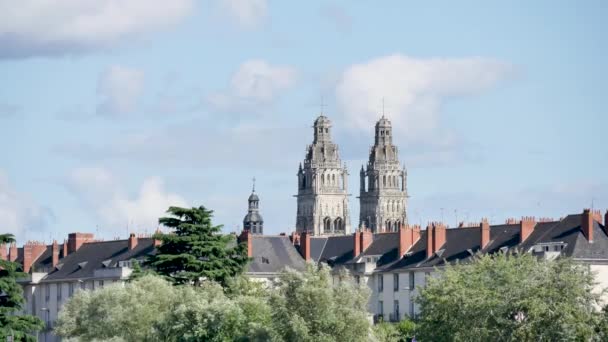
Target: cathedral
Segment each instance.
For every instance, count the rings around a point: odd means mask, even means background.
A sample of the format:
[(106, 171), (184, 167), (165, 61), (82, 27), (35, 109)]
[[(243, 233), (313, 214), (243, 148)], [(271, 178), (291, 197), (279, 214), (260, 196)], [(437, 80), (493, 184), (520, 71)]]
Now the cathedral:
[[(304, 161), (299, 166), (297, 176), (298, 185), (297, 200), (296, 233), (308, 232), (313, 235), (346, 235), (351, 233), (351, 225), (349, 212), (348, 169), (340, 159), (338, 145), (332, 141), (331, 130), (331, 121), (322, 113), (315, 121), (313, 127), (313, 143), (307, 146)], [(400, 165), (397, 146), (393, 144), (393, 135), (391, 122), (382, 115), (375, 126), (374, 144), (370, 149), (367, 165), (361, 167), (359, 205), (360, 203), (359, 227), (369, 229), (375, 233), (397, 231), (402, 224), (407, 224), (407, 172), (404, 166)], [(259, 212), (259, 198), (255, 192), (255, 183), (249, 199), (248, 212), (243, 221), (243, 229), (253, 234), (263, 234), (263, 219)]]

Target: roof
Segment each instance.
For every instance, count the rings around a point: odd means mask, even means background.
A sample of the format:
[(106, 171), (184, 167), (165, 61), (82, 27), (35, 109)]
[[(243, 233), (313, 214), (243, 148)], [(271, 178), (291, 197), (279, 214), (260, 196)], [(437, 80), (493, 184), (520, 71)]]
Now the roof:
[(244, 223), (251, 222), (258, 222), (263, 223), (263, 219), (261, 215), (256, 211), (251, 211), (247, 213), (243, 220)]
[(53, 281), (67, 279), (81, 279), (93, 277), (95, 269), (117, 266), (119, 261), (124, 261), (144, 257), (154, 252), (154, 239), (150, 238), (139, 238), (136, 246), (130, 251), (128, 247), (128, 240), (120, 240), (84, 243), (76, 252), (70, 254), (61, 260), (58, 266), (55, 270), (48, 274), (43, 281)]
[(311, 258), (316, 262), (325, 262), (332, 266), (343, 264), (351, 260), (354, 256), (354, 239), (353, 235), (337, 235), (333, 236), (311, 237), (310, 240), (311, 245), (310, 250)]
[(252, 260), (248, 266), (247, 273), (278, 273), (287, 268), (298, 270), (304, 270), (307, 264), (293, 245), (288, 236), (276, 236), (252, 235)]

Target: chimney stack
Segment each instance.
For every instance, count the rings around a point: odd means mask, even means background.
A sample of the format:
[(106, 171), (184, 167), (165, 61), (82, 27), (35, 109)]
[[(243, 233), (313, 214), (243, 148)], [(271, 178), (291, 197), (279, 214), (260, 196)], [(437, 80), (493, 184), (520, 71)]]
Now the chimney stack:
[(534, 228), (536, 225), (536, 221), (535, 217), (523, 217), (520, 221), (520, 243), (524, 242), (531, 234), (533, 232)]
[(302, 232), (300, 235), (300, 252), (307, 263), (311, 258), (310, 251), (310, 233), (306, 232)]
[(15, 242), (13, 242), (10, 244), (9, 251), (9, 261), (14, 262), (18, 257), (18, 250)]
[(0, 245), (0, 259), (5, 261), (8, 260), (7, 249), (7, 248), (6, 244), (2, 243), (4, 244)]
[(131, 233), (128, 240), (128, 248), (129, 250), (133, 250), (137, 245), (138, 243), (138, 239), (134, 233)]
[(606, 210), (606, 212), (604, 216), (604, 228), (607, 233), (608, 233), (608, 210)]
[(67, 249), (68, 245), (67, 240), (64, 239), (64, 241), (62, 245), (62, 258), (65, 258), (68, 254), (68, 247)]
[(300, 241), (299, 240), (299, 236), (297, 232), (295, 231), (293, 231), (290, 236), (290, 240), (293, 245), (299, 245)]
[(361, 233), (360, 238), (360, 252), (363, 253), (370, 246), (373, 241), (373, 234), (369, 228), (365, 228)]
[(247, 246), (247, 254), (249, 258), (253, 258), (252, 236), (252, 235), (249, 230), (243, 230), (239, 237), (238, 238), (239, 243), (246, 242)]
[(427, 226), (427, 258), (431, 257), (445, 244), (446, 240), (446, 228), (444, 224), (440, 223), (433, 223), (428, 225)]
[(58, 265), (59, 261), (59, 247), (56, 240), (54, 240), (52, 246), (52, 267), (54, 268)]
[(94, 237), (94, 234), (90, 233), (70, 233), (68, 236), (68, 254), (70, 254), (76, 252), (82, 245), (83, 244), (90, 241), (93, 241)]
[(353, 256), (356, 257), (361, 253), (361, 232), (358, 230), (356, 230), (353, 236), (354, 242)]
[(481, 236), (481, 240), (480, 249), (484, 249), (486, 247), (490, 240), (490, 228), (488, 220), (485, 217), (480, 224)]
[(582, 218), (581, 227), (584, 235), (589, 242), (593, 242), (593, 217), (591, 213), (590, 209), (584, 209), (582, 216)]
[(29, 273), (33, 264), (40, 256), (46, 250), (47, 246), (41, 242), (29, 241), (24, 245), (23, 250), (23, 269), (25, 273)]
[(399, 255), (402, 256), (415, 244), (420, 237), (420, 227), (418, 226), (401, 225), (399, 232)]

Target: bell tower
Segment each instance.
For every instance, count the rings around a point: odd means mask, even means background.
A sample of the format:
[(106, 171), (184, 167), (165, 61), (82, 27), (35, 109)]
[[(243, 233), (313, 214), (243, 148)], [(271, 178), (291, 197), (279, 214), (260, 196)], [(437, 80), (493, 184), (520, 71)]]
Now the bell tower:
[(374, 145), (370, 148), (369, 159), (366, 167), (361, 166), (360, 177), (360, 215), (359, 224), (368, 227), (374, 232), (397, 231), (400, 225), (407, 223), (407, 170), (399, 165), (398, 154), (398, 148), (392, 142), (392, 126), (390, 121), (383, 116), (375, 125), (375, 134)]
[(259, 198), (255, 191), (255, 178), (253, 178), (253, 183), (252, 192), (248, 199), (248, 212), (243, 221), (243, 229), (253, 234), (263, 234), (263, 219), (259, 212)]
[(331, 139), (331, 121), (322, 114), (314, 122), (313, 143), (307, 146), (305, 158), (298, 168), (298, 182), (296, 232), (309, 232), (315, 235), (350, 234), (350, 221), (348, 203), (348, 171), (345, 165), (342, 165), (339, 155), (338, 146)]

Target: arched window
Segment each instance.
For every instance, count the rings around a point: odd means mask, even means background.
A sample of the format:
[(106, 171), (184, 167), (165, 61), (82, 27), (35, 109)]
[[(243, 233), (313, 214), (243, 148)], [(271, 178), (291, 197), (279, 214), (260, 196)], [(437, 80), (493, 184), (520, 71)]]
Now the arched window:
[(323, 186), (325, 183), (325, 178), (323, 173), (321, 176), (321, 182)]
[(336, 183), (335, 175), (333, 173), (332, 175), (332, 185), (335, 185)]
[(302, 179), (302, 189), (305, 189), (306, 187), (306, 177), (305, 175)]
[(342, 219), (339, 217), (335, 219), (334, 224), (334, 230), (337, 231), (342, 231), (343, 229)]
[(383, 187), (386, 187), (386, 175), (384, 175), (383, 178)]
[(330, 233), (331, 231), (331, 219), (328, 217), (327, 216), (324, 220), (324, 232), (326, 233)]

